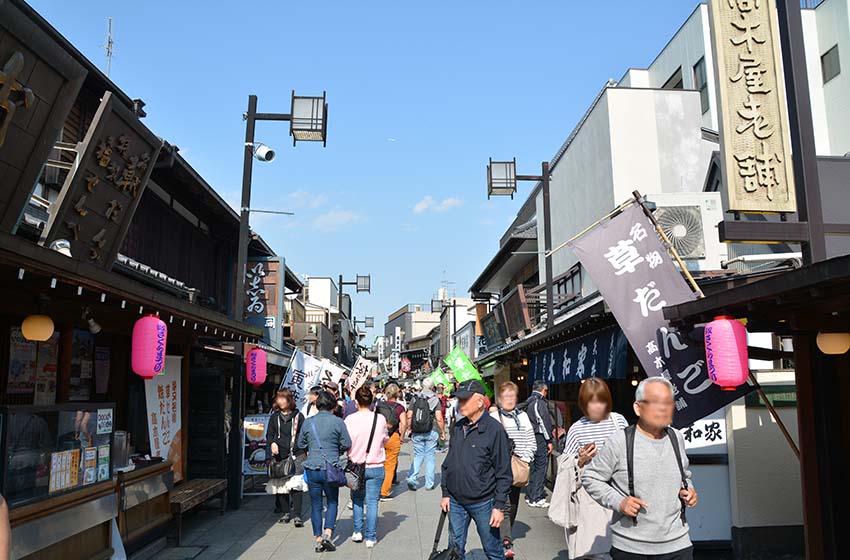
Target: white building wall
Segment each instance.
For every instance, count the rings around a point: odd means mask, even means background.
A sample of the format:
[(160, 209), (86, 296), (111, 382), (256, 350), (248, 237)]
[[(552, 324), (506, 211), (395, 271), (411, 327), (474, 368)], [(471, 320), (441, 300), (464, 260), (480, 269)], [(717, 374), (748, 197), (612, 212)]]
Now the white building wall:
[(660, 88), (681, 66), (684, 89), (696, 89), (694, 74), (694, 67), (701, 58), (705, 58), (709, 100), (709, 109), (705, 114), (701, 114), (701, 126), (714, 130), (718, 130), (716, 111), (717, 104), (714, 83), (713, 59), (711, 50), (708, 8), (706, 4), (700, 4), (648, 68), (649, 87)]
[[(550, 194), (553, 229), (553, 247), (556, 247), (629, 198), (635, 188), (645, 194), (665, 192), (701, 192), (711, 153), (715, 146), (701, 139), (701, 115), (698, 92), (692, 91), (636, 89), (618, 87), (607, 88), (552, 171)], [(563, 274), (578, 261), (575, 254), (568, 248), (553, 255), (553, 277)], [(536, 199), (538, 232), (543, 232), (545, 224), (541, 192)], [(596, 289), (588, 275), (584, 275), (582, 293), (587, 296)], [(539, 255), (539, 269), (544, 270), (544, 257)]]
[(806, 56), (807, 71), (808, 77), (816, 147), (816, 154), (832, 154), (830, 147), (829, 129), (827, 125), (827, 118), (820, 58), (820, 50), (817, 25), (818, 19), (818, 13), (814, 10), (801, 10)]
[[(552, 220), (555, 225), (552, 232), (552, 247), (556, 247), (589, 225), (597, 217), (603, 216), (614, 207), (610, 128), (608, 118), (608, 94), (612, 88), (608, 88), (591, 111), (551, 174), (550, 197)], [(574, 252), (565, 248), (552, 256), (553, 277), (563, 274), (577, 262)], [(542, 192), (536, 198), (537, 229), (541, 248), (545, 225)], [(586, 295), (596, 290), (588, 276), (584, 275), (583, 293)], [(546, 261), (540, 254), (539, 265), (542, 280)]]
[(330, 310), (336, 311), (338, 303), (338, 294), (336, 285), (331, 278), (311, 277), (308, 280), (308, 302)]
[[(828, 123), (830, 152), (833, 155), (843, 155), (850, 151), (850, 0), (826, 0), (816, 8), (818, 50), (817, 55), (817, 68), (820, 75), (820, 56), (837, 44), (841, 68), (840, 74), (822, 86), (826, 117), (826, 123)], [(812, 54), (807, 60), (812, 60), (816, 56)], [(821, 79), (817, 84), (823, 84)]]

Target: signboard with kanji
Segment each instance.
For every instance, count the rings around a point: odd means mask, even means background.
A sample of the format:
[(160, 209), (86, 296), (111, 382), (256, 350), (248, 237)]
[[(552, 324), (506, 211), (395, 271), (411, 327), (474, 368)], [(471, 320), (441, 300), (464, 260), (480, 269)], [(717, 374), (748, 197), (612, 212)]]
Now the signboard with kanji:
[(713, 53), (719, 104), (719, 121), (723, 174), (731, 211), (759, 213), (768, 212), (795, 212), (796, 208), (787, 112), (775, 0), (710, 0)]
[(142, 124), (130, 110), (115, 100), (111, 92), (106, 92), (80, 147), (77, 170), (67, 177), (40, 241), (45, 246), (58, 239), (70, 241), (72, 257), (109, 270), (114, 263), (162, 145), (162, 141)]
[[(683, 427), (703, 418), (750, 391), (752, 387), (746, 384), (733, 391), (723, 391), (708, 378), (704, 344), (690, 342), (685, 333), (671, 329), (663, 314), (662, 308), (692, 300), (696, 298), (640, 205), (636, 202), (617, 215), (569, 244), (594, 281), (648, 376), (663, 376), (673, 383), (676, 409), (673, 422), (676, 427)], [(702, 340), (702, 329), (695, 331), (695, 340)]]
[(244, 300), (245, 304), (244, 315), (246, 324), (263, 328), (265, 334), (264, 339), (271, 346), (280, 350), (283, 342), (284, 302), (284, 290), (285, 262), (283, 257), (253, 257), (248, 260), (246, 271), (244, 288), (245, 292)]
[(150, 455), (172, 461), (172, 468), (175, 482), (183, 480), (182, 418), (181, 407), (181, 388), (182, 356), (166, 356), (163, 374), (144, 380), (150, 447)]

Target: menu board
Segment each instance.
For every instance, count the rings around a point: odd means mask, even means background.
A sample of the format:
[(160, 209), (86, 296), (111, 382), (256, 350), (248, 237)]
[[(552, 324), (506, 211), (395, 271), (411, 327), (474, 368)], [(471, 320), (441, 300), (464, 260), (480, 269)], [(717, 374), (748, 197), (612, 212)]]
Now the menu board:
[(94, 336), (86, 330), (74, 329), (73, 335), (71, 367), (69, 401), (89, 401), (92, 389), (94, 349)]
[(56, 452), (51, 454), (51, 464), (49, 486), (49, 493), (59, 492), (66, 489), (76, 487), (79, 483), (80, 450), (76, 449), (74, 450)]
[(263, 415), (254, 415), (246, 416), (243, 422), (243, 474), (252, 475), (266, 474), (267, 459), (266, 448), (267, 444), (266, 435), (270, 415), (267, 414)]

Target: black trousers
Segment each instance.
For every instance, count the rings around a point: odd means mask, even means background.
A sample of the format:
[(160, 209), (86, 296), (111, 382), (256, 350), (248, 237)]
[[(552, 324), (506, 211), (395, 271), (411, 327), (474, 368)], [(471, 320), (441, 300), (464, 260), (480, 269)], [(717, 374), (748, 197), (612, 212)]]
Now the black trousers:
[(301, 518), (302, 507), (303, 503), (303, 492), (291, 492), (288, 494), (276, 494), (276, 505), (281, 509), (282, 513), (291, 515), (294, 518)]
[(621, 551), (615, 548), (611, 548), (611, 555), (613, 560), (693, 560), (693, 548), (692, 546), (685, 549), (672, 553), (653, 555), (649, 555), (637, 554)]
[(512, 529), (516, 519), (518, 508), (521, 488), (512, 486), (509, 495), (509, 499), (503, 511), (504, 515), (503, 520), (500, 526), (500, 536), (503, 541), (513, 542)]
[(547, 443), (542, 434), (535, 434), (536, 444), (537, 445), (534, 460), (530, 466), (530, 479), (526, 491), (526, 499), (533, 502), (544, 500), (546, 496), (544, 485), (547, 465), (548, 465), (548, 448)]

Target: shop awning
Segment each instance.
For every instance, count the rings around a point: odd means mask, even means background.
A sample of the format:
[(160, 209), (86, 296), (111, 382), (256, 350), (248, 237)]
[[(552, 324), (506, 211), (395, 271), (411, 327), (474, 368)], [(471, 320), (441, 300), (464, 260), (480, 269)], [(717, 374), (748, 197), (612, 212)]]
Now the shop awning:
[(604, 379), (625, 379), (627, 375), (627, 365), (628, 343), (621, 329), (617, 325), (599, 330), (532, 354), (529, 364), (528, 380), (543, 380), (550, 384), (577, 383), (592, 376)]
[(123, 275), (94, 266), (82, 261), (71, 259), (57, 252), (38, 245), (24, 238), (0, 232), (0, 263), (24, 269), (26, 273), (36, 274), (96, 292), (104, 293), (132, 304), (140, 305), (151, 310), (183, 319), (192, 320), (205, 328), (201, 331), (211, 337), (214, 330), (222, 331), (228, 339), (231, 335), (260, 340), (263, 335), (262, 330), (248, 325), (218, 312), (208, 309), (142, 284)]

